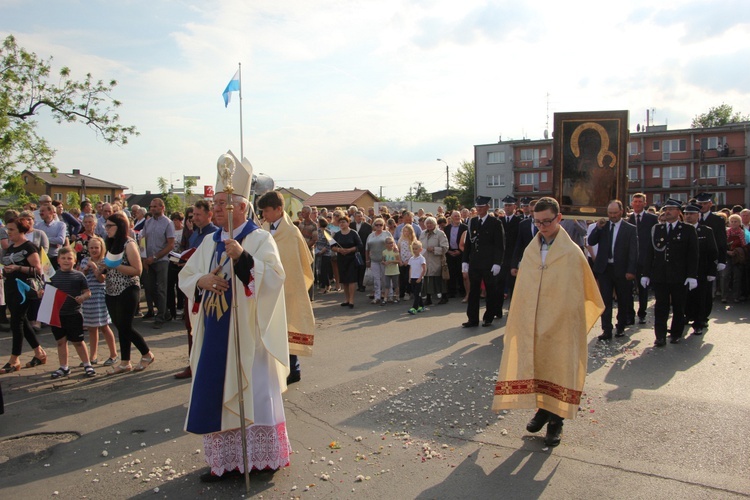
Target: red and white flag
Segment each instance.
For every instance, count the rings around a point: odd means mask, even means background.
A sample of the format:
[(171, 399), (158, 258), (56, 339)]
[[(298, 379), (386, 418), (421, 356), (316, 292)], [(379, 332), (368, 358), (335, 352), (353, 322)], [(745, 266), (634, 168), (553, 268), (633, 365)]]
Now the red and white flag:
[(68, 295), (50, 284), (46, 284), (44, 290), (44, 292), (37, 316), (37, 321), (57, 327), (61, 327), (60, 317), (59, 312)]

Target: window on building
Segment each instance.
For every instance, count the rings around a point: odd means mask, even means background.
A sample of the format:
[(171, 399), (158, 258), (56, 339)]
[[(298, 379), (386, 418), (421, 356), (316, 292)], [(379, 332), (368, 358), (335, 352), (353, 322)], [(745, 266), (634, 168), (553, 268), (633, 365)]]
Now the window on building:
[(105, 194), (104, 196), (103, 194), (102, 201), (105, 203), (111, 203), (111, 195), (109, 195)]
[(655, 151), (660, 151), (660, 141), (658, 140), (654, 140), (652, 143), (652, 150)]
[(523, 161), (533, 161), (534, 158), (534, 154), (535, 150), (531, 149), (522, 149), (520, 152), (520, 160)]
[(686, 193), (674, 193), (670, 195), (674, 199), (678, 200), (683, 203), (686, 203), (688, 198)]
[(726, 137), (720, 137), (716, 136), (718, 137), (714, 137), (702, 138), (700, 140), (700, 146), (702, 150), (715, 149), (722, 147), (726, 141)]
[(659, 167), (654, 167), (652, 171), (652, 178), (658, 178), (661, 176), (660, 169)]
[(501, 207), (500, 200), (501, 199), (493, 198), (491, 202), (491, 207), (493, 210)]
[(715, 195), (716, 204), (719, 205), (726, 205), (726, 192), (716, 192)]
[(687, 143), (686, 139), (674, 139), (672, 140), (668, 140), (663, 143), (664, 148), (664, 152), (686, 152), (686, 143)]
[(540, 182), (547, 182), (548, 176), (547, 172), (541, 172), (540, 177)]
[(670, 167), (663, 167), (662, 175), (663, 179), (686, 179), (686, 166), (672, 166)]
[(657, 194), (653, 194), (653, 204), (660, 204), (662, 199), (661, 194), (655, 193)]
[(545, 149), (541, 149), (540, 152), (540, 157), (543, 158), (547, 158), (547, 150)]
[(628, 171), (628, 175), (629, 181), (637, 181), (638, 179), (638, 168), (629, 168)]
[(638, 143), (637, 141), (633, 141), (629, 143), (628, 147), (629, 155), (637, 155), (638, 153)]
[(490, 187), (496, 187), (500, 185), (499, 175), (487, 175), (487, 186)]
[(53, 193), (53, 196), (54, 200), (58, 201), (62, 201), (63, 199), (63, 194), (61, 193)]
[(497, 152), (488, 152), (487, 163), (490, 164), (505, 163), (505, 152), (503, 151), (499, 151)]
[(725, 176), (726, 169), (726, 165), (720, 164), (716, 164), (712, 165), (701, 165), (700, 174), (700, 178), (717, 178), (721, 176)]

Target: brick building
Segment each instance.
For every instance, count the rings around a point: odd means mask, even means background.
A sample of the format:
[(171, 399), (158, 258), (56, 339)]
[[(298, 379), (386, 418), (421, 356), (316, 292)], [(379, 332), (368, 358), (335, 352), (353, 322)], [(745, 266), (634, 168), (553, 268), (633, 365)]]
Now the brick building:
[[(750, 121), (711, 128), (668, 130), (666, 126), (651, 126), (645, 131), (630, 134), (628, 146), (628, 195), (641, 191), (647, 194), (649, 203), (659, 204), (669, 197), (686, 201), (699, 192), (706, 191), (716, 193), (715, 203), (720, 206), (747, 205), (750, 198), (750, 159), (748, 152)], [(493, 207), (501, 206), (500, 200), (506, 195), (539, 197), (552, 194), (553, 158), (553, 139), (502, 141), (495, 144), (475, 145), (476, 194), (493, 198)]]

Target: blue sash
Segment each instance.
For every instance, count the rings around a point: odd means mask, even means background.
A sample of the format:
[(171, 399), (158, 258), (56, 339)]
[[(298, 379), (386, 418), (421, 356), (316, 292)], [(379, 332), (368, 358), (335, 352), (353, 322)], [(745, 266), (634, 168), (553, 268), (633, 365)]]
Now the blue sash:
[[(207, 434), (221, 431), (221, 419), (222, 415), (229, 336), (231, 326), (231, 310), (233, 298), (233, 291), (231, 287), (225, 292), (205, 291), (202, 299), (203, 305), (204, 337), (197, 367), (193, 375), (193, 382), (186, 431), (197, 434)], [(221, 238), (221, 229), (212, 235), (216, 245), (209, 271), (220, 265), (224, 268), (221, 275), (229, 280), (229, 267), (228, 258), (222, 259), (226, 247)], [(240, 244), (246, 236), (259, 227), (249, 220), (236, 239)]]

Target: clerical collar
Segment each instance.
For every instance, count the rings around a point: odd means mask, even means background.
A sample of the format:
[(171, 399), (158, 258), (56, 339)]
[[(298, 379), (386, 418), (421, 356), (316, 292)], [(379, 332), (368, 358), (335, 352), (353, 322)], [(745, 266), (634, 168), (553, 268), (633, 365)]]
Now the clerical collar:
[[(233, 229), (233, 234), (232, 238), (235, 239), (242, 233), (244, 229), (247, 224), (247, 221), (245, 222), (239, 226)], [(229, 232), (224, 229), (222, 229), (221, 236), (222, 240), (227, 238), (229, 237), (228, 233)]]

